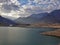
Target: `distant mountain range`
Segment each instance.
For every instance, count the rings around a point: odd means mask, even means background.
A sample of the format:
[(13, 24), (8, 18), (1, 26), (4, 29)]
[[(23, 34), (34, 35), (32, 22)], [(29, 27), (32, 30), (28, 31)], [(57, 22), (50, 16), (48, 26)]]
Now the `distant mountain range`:
[[(49, 23), (53, 23), (51, 24), (56, 23), (60, 23), (60, 10), (55, 10), (50, 13), (46, 13), (34, 14), (30, 15), (32, 16), (21, 18), (21, 17), (15, 20), (11, 20), (3, 17), (1, 15), (0, 18), (0, 25), (8, 25), (6, 26), (12, 25), (16, 26), (17, 24), (17, 26), (23, 25), (24, 27), (24, 24), (32, 24), (36, 23), (34, 24), (39, 23), (47, 23), (45, 24)], [(21, 25), (19, 25), (19, 24), (20, 24)]]
[(37, 14), (33, 14), (30, 16), (25, 18), (21, 18), (21, 17), (15, 20), (15, 22), (19, 23), (26, 24), (39, 23), (60, 23), (60, 10), (55, 10), (50, 13), (43, 13)]
[(4, 25), (2, 26), (7, 25), (5, 26), (14, 25), (18, 24), (13, 21), (5, 18), (1, 16), (0, 17), (0, 25)]

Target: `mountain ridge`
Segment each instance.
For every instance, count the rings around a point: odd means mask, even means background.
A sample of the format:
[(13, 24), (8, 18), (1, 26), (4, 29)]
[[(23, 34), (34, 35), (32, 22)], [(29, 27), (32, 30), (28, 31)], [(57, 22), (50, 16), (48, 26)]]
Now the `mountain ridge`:
[(50, 13), (43, 13), (37, 14), (33, 14), (30, 16), (26, 18), (19, 18), (15, 20), (15, 22), (28, 24), (39, 23), (40, 22), (41, 23), (45, 22), (43, 23), (60, 23), (60, 10), (55, 10)]
[(8, 19), (1, 16), (0, 17), (0, 26), (2, 23), (3, 27), (5, 25), (9, 26), (7, 25), (14, 25), (18, 24), (13, 21)]

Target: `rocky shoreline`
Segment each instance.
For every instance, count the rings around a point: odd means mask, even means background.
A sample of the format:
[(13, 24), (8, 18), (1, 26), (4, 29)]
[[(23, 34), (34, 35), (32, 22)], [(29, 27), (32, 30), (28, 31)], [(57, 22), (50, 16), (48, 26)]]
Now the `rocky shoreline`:
[(60, 38), (60, 29), (57, 29), (57, 30), (45, 32), (39, 33), (41, 34), (49, 36), (53, 36), (58, 37)]

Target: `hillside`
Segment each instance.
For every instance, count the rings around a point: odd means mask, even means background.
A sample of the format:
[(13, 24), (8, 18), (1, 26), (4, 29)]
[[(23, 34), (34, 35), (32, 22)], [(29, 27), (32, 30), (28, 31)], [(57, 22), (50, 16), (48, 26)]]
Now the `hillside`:
[(31, 24), (30, 27), (40, 27), (51, 28), (60, 28), (60, 24), (56, 23), (39, 23), (35, 24)]
[(30, 24), (39, 23), (60, 23), (60, 10), (55, 10), (50, 13), (46, 13), (34, 14), (30, 15), (32, 16), (26, 17), (21, 18), (21, 17), (15, 20), (14, 21), (18, 23), (26, 24)]
[(0, 26), (7, 26), (12, 25), (16, 25), (18, 24), (13, 21), (5, 18), (1, 16), (0, 17)]

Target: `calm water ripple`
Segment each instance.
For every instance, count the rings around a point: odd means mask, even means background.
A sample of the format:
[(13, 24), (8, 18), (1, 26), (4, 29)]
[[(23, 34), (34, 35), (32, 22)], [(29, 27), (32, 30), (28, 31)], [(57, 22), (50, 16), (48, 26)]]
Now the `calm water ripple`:
[(41, 32), (55, 30), (51, 28), (28, 28), (14, 27), (0, 27), (0, 45), (57, 45), (60, 41), (60, 39), (55, 37), (48, 36), (40, 35)]

